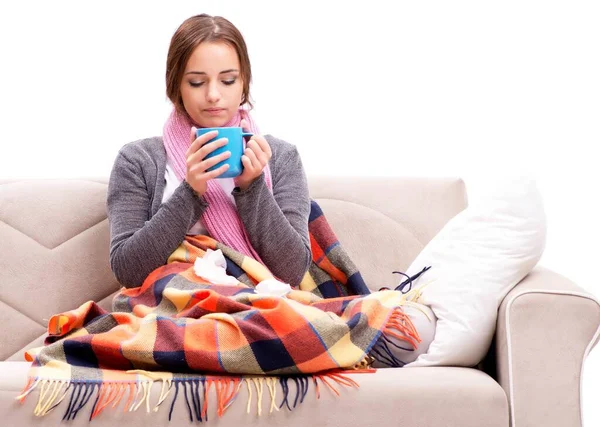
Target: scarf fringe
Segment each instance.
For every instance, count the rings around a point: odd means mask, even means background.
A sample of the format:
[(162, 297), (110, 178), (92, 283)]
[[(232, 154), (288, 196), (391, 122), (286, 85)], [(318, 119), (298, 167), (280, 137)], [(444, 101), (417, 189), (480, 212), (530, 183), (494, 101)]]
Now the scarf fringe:
[[(39, 394), (33, 415), (40, 417), (46, 415), (55, 409), (70, 394), (67, 407), (61, 420), (74, 420), (77, 415), (89, 402), (93, 401), (89, 416), (90, 421), (97, 417), (108, 407), (115, 409), (121, 402), (125, 401), (123, 412), (134, 412), (144, 405), (147, 413), (156, 412), (175, 388), (167, 417), (171, 421), (175, 403), (180, 394), (180, 386), (190, 421), (208, 421), (208, 404), (212, 387), (216, 401), (216, 414), (220, 419), (236, 399), (244, 383), (248, 391), (246, 406), (247, 414), (251, 412), (254, 391), (256, 395), (255, 403), (257, 415), (261, 417), (264, 389), (268, 389), (269, 413), (279, 410), (285, 405), (290, 412), (304, 402), (312, 378), (317, 399), (321, 397), (321, 386), (326, 386), (334, 395), (340, 397), (340, 388), (359, 388), (358, 383), (349, 377), (348, 374), (373, 373), (375, 369), (364, 369), (331, 371), (319, 374), (291, 376), (267, 377), (213, 377), (158, 379), (140, 380), (136, 382), (104, 382), (96, 380), (62, 380), (30, 378), (21, 393), (14, 398), (22, 404), (26, 398), (35, 388), (39, 388)], [(153, 384), (162, 381), (159, 397), (152, 409), (150, 400)], [(295, 393), (289, 388), (292, 380), (295, 385)], [(281, 401), (277, 404), (278, 390), (281, 394)]]

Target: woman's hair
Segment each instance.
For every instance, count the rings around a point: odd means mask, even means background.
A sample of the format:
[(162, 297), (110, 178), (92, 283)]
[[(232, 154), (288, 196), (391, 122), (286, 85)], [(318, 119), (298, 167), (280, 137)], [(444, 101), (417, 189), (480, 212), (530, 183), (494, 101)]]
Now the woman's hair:
[(187, 19), (181, 24), (172, 37), (168, 52), (166, 68), (166, 94), (179, 112), (186, 113), (180, 91), (181, 83), (186, 65), (195, 48), (202, 42), (224, 42), (234, 48), (238, 56), (240, 64), (240, 72), (243, 82), (243, 88), (241, 105), (247, 103), (251, 109), (252, 105), (250, 99), (249, 88), (251, 80), (251, 67), (246, 45), (242, 35), (232, 23), (223, 17), (200, 14)]

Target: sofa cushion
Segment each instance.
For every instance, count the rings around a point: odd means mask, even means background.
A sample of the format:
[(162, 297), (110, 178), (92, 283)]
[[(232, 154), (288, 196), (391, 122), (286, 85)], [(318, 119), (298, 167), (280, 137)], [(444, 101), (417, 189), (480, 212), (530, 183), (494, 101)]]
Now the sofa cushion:
[(407, 366), (474, 366), (484, 358), (490, 346), (496, 327), (497, 310), (505, 295), (532, 270), (541, 257), (544, 249), (546, 236), (546, 220), (541, 196), (534, 181), (526, 177), (501, 179), (495, 186), (490, 186), (486, 195), (453, 218), (443, 228), (428, 244), (411, 265), (406, 274), (411, 277), (427, 266), (432, 267), (418, 278), (414, 286), (423, 292), (419, 302), (431, 307), (438, 319), (434, 339), (427, 352)]
[(16, 352), (22, 353), (23, 347), (44, 332), (49, 318), (54, 314), (74, 308), (88, 300), (99, 301), (119, 288), (110, 268), (108, 254), (109, 232), (105, 205), (107, 183), (90, 180), (19, 180), (0, 182), (0, 320), (14, 327), (0, 329), (0, 341), (4, 344), (0, 350), (0, 359), (5, 359)]
[[(506, 427), (508, 423), (508, 408), (506, 396), (500, 385), (483, 372), (466, 368), (424, 368), (412, 369), (391, 368), (380, 370), (373, 374), (356, 374), (351, 377), (359, 383), (360, 389), (341, 389), (339, 398), (324, 386), (320, 387), (321, 398), (317, 401), (314, 387), (311, 383), (304, 402), (291, 412), (285, 409), (269, 414), (268, 390), (264, 386), (262, 402), (262, 417), (256, 415), (257, 391), (253, 389), (250, 414), (246, 413), (248, 397), (246, 386), (242, 387), (240, 393), (218, 424), (222, 427), (246, 425), (259, 426), (285, 425), (291, 427), (302, 427), (311, 422), (321, 426), (382, 426)], [(38, 391), (34, 390), (22, 406), (13, 400), (24, 385), (28, 364), (21, 362), (0, 362), (0, 412), (0, 418), (9, 426), (59, 425), (69, 400), (64, 400), (54, 411), (43, 417), (37, 418), (33, 415)], [(98, 427), (114, 426), (116, 422), (125, 421), (129, 427), (147, 427), (167, 425), (169, 407), (173, 397), (171, 393), (157, 411), (147, 415), (143, 406), (133, 413), (123, 413), (124, 402), (115, 409), (109, 407), (90, 424)], [(190, 425), (184, 397), (180, 391), (170, 425)], [(88, 403), (74, 421), (72, 425), (90, 425), (88, 419), (91, 407)], [(216, 421), (214, 398), (209, 400), (209, 421)], [(160, 390), (160, 384), (153, 384), (151, 402), (157, 402)], [(276, 403), (281, 401), (279, 384)], [(293, 383), (290, 388), (295, 392)]]
[(394, 271), (405, 271), (425, 246), (447, 222), (466, 207), (467, 200), (464, 182), (458, 178), (361, 177), (309, 177), (310, 194), (319, 204), (342, 245), (357, 266), (369, 288), (375, 291), (383, 287), (395, 287), (399, 277)]

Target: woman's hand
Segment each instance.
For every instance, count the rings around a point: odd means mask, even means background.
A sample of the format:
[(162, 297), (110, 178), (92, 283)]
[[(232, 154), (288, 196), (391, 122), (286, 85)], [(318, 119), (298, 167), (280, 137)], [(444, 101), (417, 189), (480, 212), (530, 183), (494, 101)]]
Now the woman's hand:
[(207, 172), (209, 168), (231, 156), (231, 152), (227, 151), (213, 157), (203, 160), (208, 154), (221, 147), (227, 144), (227, 138), (221, 138), (209, 144), (206, 143), (218, 134), (218, 131), (212, 131), (204, 134), (196, 139), (196, 129), (192, 126), (190, 138), (192, 142), (186, 153), (186, 159), (187, 169), (185, 178), (188, 183), (199, 196), (203, 196), (207, 189), (207, 181), (219, 176), (229, 168), (228, 164), (223, 165), (217, 169)]
[[(247, 189), (253, 181), (261, 175), (263, 170), (271, 158), (272, 154), (271, 148), (265, 138), (261, 135), (254, 134), (246, 145), (246, 148), (241, 158), (243, 166), (243, 170), (242, 174), (234, 179), (234, 183), (242, 190)], [(247, 121), (243, 119), (240, 125), (244, 131), (248, 131), (248, 126)]]

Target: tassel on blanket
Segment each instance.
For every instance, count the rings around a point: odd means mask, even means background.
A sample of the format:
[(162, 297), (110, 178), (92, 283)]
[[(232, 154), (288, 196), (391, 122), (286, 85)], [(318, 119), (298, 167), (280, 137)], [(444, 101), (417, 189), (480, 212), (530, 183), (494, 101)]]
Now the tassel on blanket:
[[(185, 399), (185, 403), (190, 421), (208, 421), (208, 404), (212, 387), (216, 398), (217, 416), (221, 418), (237, 397), (245, 382), (248, 391), (247, 412), (250, 413), (255, 394), (257, 415), (262, 415), (262, 404), (265, 387), (268, 391), (269, 413), (280, 410), (284, 405), (291, 411), (303, 402), (308, 392), (311, 377), (315, 388), (316, 397), (320, 398), (320, 383), (328, 388), (335, 396), (340, 396), (339, 387), (358, 388), (358, 384), (347, 373), (372, 373), (375, 369), (356, 369), (351, 371), (335, 371), (303, 376), (259, 377), (207, 377), (185, 378), (163, 378), (137, 381), (136, 383), (116, 382), (102, 382), (97, 380), (71, 381), (30, 378), (19, 396), (15, 398), (23, 404), (25, 398), (36, 388), (40, 389), (38, 399), (34, 412), (35, 416), (44, 416), (51, 412), (64, 400), (68, 401), (62, 420), (74, 420), (77, 415), (89, 402), (93, 402), (89, 415), (90, 421), (97, 417), (109, 406), (114, 410), (124, 400), (123, 412), (133, 412), (144, 406), (147, 412), (157, 412), (159, 407), (167, 398), (174, 388), (173, 398), (170, 404), (168, 419), (171, 421), (175, 403), (180, 395)], [(159, 397), (153, 408), (150, 402), (152, 387), (156, 381), (162, 381)], [(281, 401), (277, 403), (278, 388), (281, 392)], [(289, 388), (292, 381), (296, 387), (294, 392)], [(147, 376), (153, 375), (148, 371)]]
[[(402, 307), (398, 307), (390, 316), (386, 325), (381, 334), (381, 336), (371, 350), (370, 355), (381, 363), (391, 367), (403, 367), (406, 363), (396, 357), (394, 350), (389, 347), (392, 346), (405, 351), (414, 351), (421, 341), (421, 339), (414, 325)], [(404, 347), (396, 343), (393, 338), (400, 341), (405, 341), (410, 347)], [(427, 313), (423, 312), (427, 317)]]

